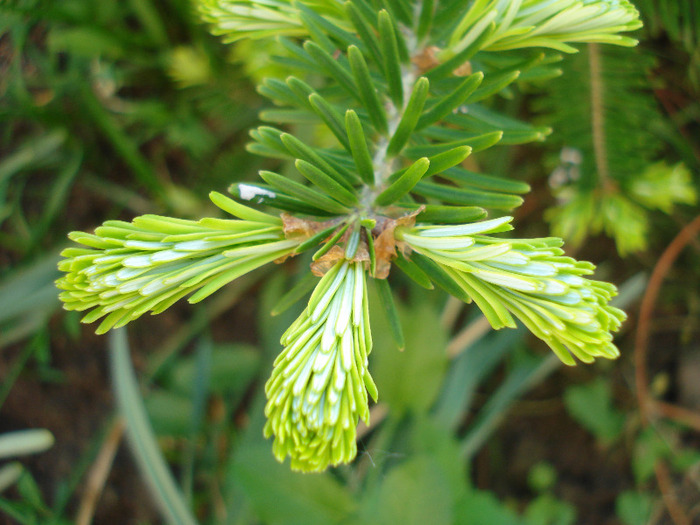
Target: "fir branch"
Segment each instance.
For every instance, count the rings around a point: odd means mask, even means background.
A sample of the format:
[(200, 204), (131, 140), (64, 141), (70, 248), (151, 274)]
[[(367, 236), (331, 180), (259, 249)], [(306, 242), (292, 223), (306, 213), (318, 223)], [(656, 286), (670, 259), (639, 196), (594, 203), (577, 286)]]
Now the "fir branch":
[(363, 264), (340, 261), (321, 279), (311, 297), (307, 308), (282, 336), (281, 342), (285, 347), (275, 361), (273, 372), (265, 387), (268, 400), (265, 410), (268, 419), (264, 430), (266, 438), (274, 436), (273, 452), (280, 462), (290, 455), (292, 469), (304, 471), (324, 471), (328, 466), (351, 461), (356, 455), (356, 429), (359, 419), (369, 424), (368, 389), (373, 400), (377, 401), (377, 391), (368, 369), (368, 356), (372, 348), (365, 276)]
[[(481, 0), (446, 3), (446, 12), (433, 12), (433, 3), (384, 2), (385, 10), (363, 0), (342, 5), (335, 0), (200, 0), (199, 7), (216, 32), (231, 40), (277, 36), (287, 55), (276, 60), (296, 73), (285, 80), (266, 80), (259, 90), (281, 106), (260, 115), (274, 125), (313, 124), (329, 139), (324, 146), (309, 144), (271, 125), (253, 130), (251, 152), (292, 161), (305, 182), (269, 170), (259, 173), (265, 183), (236, 183), (231, 190), (241, 200), (289, 211), (278, 218), (214, 194), (215, 204), (240, 219), (191, 221), (155, 216), (137, 217), (132, 223), (110, 221), (92, 235), (77, 233), (71, 237), (86, 247), (66, 249), (60, 268), (67, 273), (58, 283), (67, 309), (91, 310), (86, 322), (107, 315), (97, 331), (123, 325), (148, 311), (158, 313), (191, 292), (190, 302), (199, 301), (231, 280), (264, 264), (314, 248), (311, 271), (321, 278), (304, 311), (280, 339), (284, 348), (268, 381), (265, 435), (274, 438), (273, 452), (280, 461), (290, 456), (293, 469), (315, 472), (351, 459), (356, 455), (355, 428), (360, 419), (369, 420), (368, 397), (378, 397), (367, 367), (371, 347), (365, 274), (385, 280), (393, 263), (426, 289), (436, 284), (464, 301), (475, 301), (495, 328), (512, 327), (516, 316), (566, 363), (618, 356), (611, 339), (625, 315), (608, 304), (616, 287), (582, 277), (592, 272), (592, 265), (564, 257), (558, 239), (500, 239), (486, 235), (510, 230), (510, 216), (483, 221), (485, 209), (518, 207), (528, 187), (525, 183), (468, 171), (459, 165), (470, 153), (491, 147), (506, 138), (510, 144), (542, 139), (549, 131), (506, 118), (478, 103), (508, 88), (524, 74), (539, 79), (551, 75), (546, 55), (498, 55), (493, 52), (534, 46), (573, 51), (568, 42), (587, 41), (631, 45), (634, 41), (617, 33), (638, 27), (637, 11), (625, 0)], [(404, 344), (388, 283), (379, 286), (397, 344)]]
[[(572, 355), (585, 362), (592, 362), (596, 357), (615, 358), (620, 354), (613, 344), (611, 332), (617, 331), (625, 316), (624, 312), (607, 304), (616, 293), (612, 285), (582, 277), (593, 272), (593, 265), (563, 256), (560, 239), (502, 239), (485, 235), (509, 229), (510, 217), (456, 226), (417, 225), (413, 228), (397, 229), (396, 235), (411, 250), (428, 257), (438, 264), (479, 307), (494, 328), (516, 327), (511, 314), (521, 320), (536, 336), (545, 341), (565, 364), (575, 365)], [(408, 249), (404, 254), (410, 258)]]
[(60, 297), (67, 310), (91, 311), (84, 316), (83, 322), (92, 322), (105, 317), (97, 329), (97, 334), (122, 326), (148, 312), (159, 313), (190, 293), (189, 303), (197, 303), (234, 279), (258, 267), (289, 255), (301, 241), (285, 238), (281, 219), (242, 206), (219, 194), (212, 194), (212, 200), (219, 206), (248, 220), (203, 219), (194, 221), (151, 215), (137, 217), (131, 222), (107, 221), (92, 234), (73, 232), (69, 238), (84, 246), (68, 248), (61, 253), (64, 258), (58, 268), (66, 273), (56, 284), (62, 291)]
[(647, 71), (653, 64), (652, 58), (637, 50), (619, 50), (590, 43), (587, 49), (564, 64), (562, 78), (549, 83), (541, 101), (556, 132), (554, 142), (561, 148), (560, 163), (550, 175), (550, 184), (558, 200), (557, 206), (549, 209), (544, 216), (551, 222), (554, 234), (563, 237), (574, 245), (580, 245), (588, 236), (603, 233), (615, 239), (618, 250), (622, 255), (647, 247), (651, 211), (659, 209), (669, 214), (674, 204), (693, 204), (696, 200), (696, 193), (686, 167), (654, 163), (663, 144), (662, 138), (654, 133), (663, 117), (646, 80)]

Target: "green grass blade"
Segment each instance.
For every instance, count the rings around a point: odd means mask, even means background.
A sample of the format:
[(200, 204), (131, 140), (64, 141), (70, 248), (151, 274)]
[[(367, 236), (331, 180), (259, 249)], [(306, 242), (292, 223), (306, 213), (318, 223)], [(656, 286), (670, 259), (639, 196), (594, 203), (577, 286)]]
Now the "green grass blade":
[(17, 481), (24, 471), (24, 468), (20, 462), (12, 462), (0, 468), (0, 493), (11, 486)]
[(461, 444), (461, 454), (464, 459), (471, 458), (477, 452), (500, 423), (507, 416), (507, 412), (512, 403), (530, 388), (539, 383), (562, 364), (557, 356), (553, 354), (543, 359), (534, 359), (530, 362), (521, 365), (511, 371), (480, 412), (476, 419), (469, 429)]
[(157, 444), (156, 438), (148, 419), (135, 375), (131, 363), (126, 331), (118, 328), (110, 334), (110, 360), (116, 398), (119, 410), (125, 420), (127, 436), (141, 472), (167, 521), (172, 524), (185, 525), (196, 525), (197, 523), (186, 503), (183, 496), (176, 483)]
[(10, 432), (0, 435), (0, 459), (27, 455), (44, 452), (53, 446), (55, 439), (50, 431), (43, 429), (32, 429)]

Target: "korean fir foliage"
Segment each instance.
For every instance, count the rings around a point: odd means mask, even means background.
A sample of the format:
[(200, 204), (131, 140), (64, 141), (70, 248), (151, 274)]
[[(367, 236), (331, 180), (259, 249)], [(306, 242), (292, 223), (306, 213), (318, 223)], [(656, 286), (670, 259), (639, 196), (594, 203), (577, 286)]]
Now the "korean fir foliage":
[(266, 386), (268, 401), (265, 411), (268, 421), (265, 427), (265, 437), (275, 436), (273, 449), (280, 462), (290, 455), (292, 468), (305, 471), (323, 471), (330, 464), (347, 463), (356, 455), (355, 431), (359, 418), (369, 424), (368, 390), (376, 402), (377, 392), (368, 370), (368, 355), (371, 350), (372, 342), (369, 326), (365, 270), (360, 262), (341, 261), (337, 263), (324, 275), (314, 292), (306, 309), (284, 334), (281, 341), (285, 348), (276, 360), (273, 373)]
[(190, 295), (189, 303), (199, 302), (232, 280), (262, 265), (290, 254), (300, 241), (285, 238), (281, 218), (248, 208), (218, 193), (211, 193), (212, 201), (227, 212), (239, 216), (240, 220), (208, 218), (195, 221), (152, 215), (137, 216), (132, 222), (107, 221), (92, 234), (77, 232), (70, 233), (70, 239), (83, 246), (66, 248), (58, 269), (67, 273), (56, 282), (64, 305), (67, 310), (88, 311), (82, 321), (92, 322), (104, 317), (96, 332), (104, 333), (111, 329), (123, 326), (147, 312), (160, 313), (184, 296)]
[[(475, 301), (495, 328), (512, 327), (517, 317), (567, 364), (618, 355), (611, 338), (625, 314), (607, 304), (616, 287), (586, 278), (594, 266), (563, 256), (560, 239), (511, 239), (491, 236), (510, 229), (510, 217), (487, 219), (487, 210), (509, 210), (521, 204), (529, 186), (522, 182), (466, 169), (461, 163), (472, 153), (495, 146), (542, 140), (550, 131), (499, 114), (488, 100), (523, 78), (546, 78), (556, 73), (552, 55), (530, 47), (574, 51), (569, 43), (591, 41), (628, 45), (634, 41), (617, 33), (638, 27), (637, 11), (625, 0), (422, 1), (312, 0), (295, 1), (199, 0), (200, 10), (216, 32), (230, 41), (276, 36), (284, 52), (272, 58), (294, 75), (264, 80), (258, 90), (275, 104), (260, 115), (266, 124), (251, 132), (250, 152), (286, 162), (284, 174), (262, 170), (260, 182), (234, 184), (229, 191), (240, 201), (277, 210), (268, 214), (216, 195), (214, 203), (236, 216), (236, 220), (206, 219), (197, 222), (149, 216), (128, 223), (108, 222), (93, 234), (73, 234), (73, 238), (87, 247), (67, 249), (61, 268), (67, 273), (59, 282), (67, 308), (88, 310), (87, 322), (106, 315), (99, 331), (123, 325), (147, 311), (159, 312), (187, 293), (193, 302), (259, 265), (312, 250), (311, 272), (320, 278), (305, 310), (282, 337), (283, 348), (268, 382), (265, 435), (274, 438), (274, 453), (281, 462), (289, 455), (293, 469), (312, 472), (352, 460), (356, 453), (356, 424), (369, 419), (368, 398), (378, 398), (366, 360), (372, 348), (365, 283), (371, 277), (390, 316), (397, 347), (404, 345), (386, 278), (394, 265), (426, 289), (437, 286), (468, 302)], [(294, 134), (304, 126), (317, 141), (303, 140)], [(295, 288), (287, 297), (304, 296)]]
[(549, 184), (558, 202), (544, 214), (555, 233), (574, 245), (582, 245), (588, 236), (604, 233), (614, 239), (619, 253), (624, 255), (647, 248), (654, 216), (659, 211), (670, 214), (678, 204), (693, 205), (697, 199), (690, 170), (683, 164), (669, 164), (660, 160), (665, 142), (663, 116), (647, 79), (648, 71), (654, 67), (654, 59), (643, 51), (606, 47), (591, 43), (577, 55), (564, 63), (562, 77), (549, 82), (538, 104), (558, 132), (551, 142), (559, 150), (558, 161), (549, 178)]

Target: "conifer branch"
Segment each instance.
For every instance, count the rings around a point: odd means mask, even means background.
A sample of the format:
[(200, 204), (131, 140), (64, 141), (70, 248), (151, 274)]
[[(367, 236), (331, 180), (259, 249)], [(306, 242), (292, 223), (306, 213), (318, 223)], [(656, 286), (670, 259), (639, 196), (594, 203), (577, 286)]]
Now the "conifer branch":
[[(369, 399), (378, 395), (369, 371), (368, 356), (372, 348), (366, 282), (368, 275), (380, 281), (379, 290), (398, 347), (403, 347), (404, 339), (387, 279), (393, 264), (424, 288), (439, 286), (463, 301), (477, 303), (495, 329), (515, 326), (515, 317), (549, 345), (565, 364), (618, 356), (612, 337), (625, 315), (608, 304), (617, 291), (613, 285), (587, 279), (594, 265), (564, 257), (559, 239), (510, 239), (491, 236), (511, 229), (509, 216), (484, 220), (488, 209), (509, 209), (520, 205), (528, 184), (468, 170), (460, 165), (470, 154), (503, 143), (510, 144), (541, 140), (549, 131), (504, 116), (482, 103), (524, 77), (543, 78), (553, 74), (547, 54), (522, 51), (535, 46), (572, 52), (571, 42), (604, 42), (631, 46), (635, 41), (618, 33), (639, 27), (636, 9), (626, 0), (476, 0), (467, 4), (451, 1), (442, 12), (430, 1), (396, 0), (379, 4), (355, 0), (343, 5), (336, 0), (199, 0), (200, 10), (216, 32), (230, 41), (278, 36), (286, 55), (274, 58), (295, 73), (284, 80), (267, 79), (259, 91), (280, 106), (260, 114), (269, 124), (252, 131), (251, 152), (291, 162), (303, 179), (261, 170), (261, 182), (235, 183), (230, 190), (240, 201), (277, 208), (276, 214), (262, 212), (215, 193), (212, 202), (237, 219), (210, 218), (194, 221), (155, 216), (138, 217), (130, 223), (109, 220), (93, 234), (75, 233), (70, 237), (84, 247), (66, 249), (60, 268), (66, 273), (58, 282), (66, 308), (88, 312), (86, 323), (104, 317), (99, 332), (123, 325), (149, 311), (156, 314), (190, 293), (189, 302), (198, 302), (232, 280), (264, 264), (313, 250), (311, 272), (320, 278), (304, 311), (280, 339), (284, 348), (264, 389), (267, 395), (265, 435), (274, 438), (273, 453), (281, 461), (290, 456), (292, 469), (315, 472), (353, 459), (356, 453), (356, 425), (369, 419)], [(309, 144), (274, 125), (314, 124), (333, 142), (329, 145)], [(285, 306), (303, 294), (294, 291), (284, 298)], [(602, 111), (593, 114), (603, 134)]]

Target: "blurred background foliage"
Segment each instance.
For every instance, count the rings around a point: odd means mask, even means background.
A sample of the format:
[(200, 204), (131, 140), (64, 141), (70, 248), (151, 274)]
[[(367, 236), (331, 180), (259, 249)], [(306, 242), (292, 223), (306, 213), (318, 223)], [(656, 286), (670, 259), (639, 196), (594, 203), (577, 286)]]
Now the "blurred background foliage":
[[(263, 104), (254, 87), (265, 75), (285, 73), (269, 60), (277, 45), (245, 42), (226, 47), (209, 35), (187, 0), (129, 0), (121, 2), (6, 0), (0, 3), (0, 428), (0, 459), (40, 452), (54, 444), (47, 452), (0, 466), (0, 512), (17, 523), (160, 523), (162, 514), (179, 523), (289, 524), (332, 523), (603, 524), (690, 523), (700, 518), (700, 392), (696, 381), (700, 370), (700, 247), (693, 241), (666, 274), (649, 335), (648, 377), (651, 395), (683, 411), (664, 411), (648, 421), (638, 412), (633, 363), (638, 306), (662, 251), (694, 215), (700, 165), (700, 12), (692, 0), (637, 0), (646, 24), (637, 50), (590, 46), (556, 64), (566, 75), (541, 85), (524, 82), (499, 99), (504, 112), (555, 130), (542, 145), (491, 150), (476, 158), (492, 173), (529, 181), (534, 189), (519, 212), (519, 223), (534, 235), (563, 234), (610, 279), (621, 284), (620, 302), (632, 315), (619, 341), (624, 356), (618, 362), (566, 369), (522, 331), (491, 333), (473, 308), (396, 280), (407, 343), (404, 353), (396, 351), (381, 311), (371, 314), (376, 342), (372, 370), (382, 395), (372, 412), (372, 427), (362, 429), (356, 463), (321, 475), (300, 475), (277, 463), (262, 436), (263, 382), (278, 351), (280, 334), (299, 312), (298, 307), (270, 316), (296, 272), (261, 270), (233, 284), (196, 310), (180, 305), (159, 316), (136, 322), (129, 337), (98, 338), (73, 315), (60, 312), (55, 286), (57, 253), (66, 243), (66, 231), (93, 228), (106, 219), (158, 212), (190, 218), (214, 213), (205, 196), (236, 181), (252, 179), (265, 162), (246, 152), (247, 133)], [(128, 415), (130, 453), (123, 446), (124, 428), (116, 407)], [(38, 434), (16, 434), (30, 427)]]

